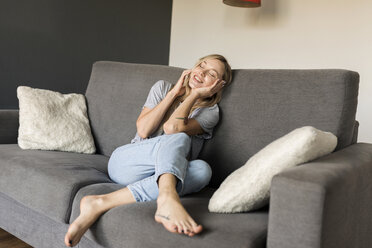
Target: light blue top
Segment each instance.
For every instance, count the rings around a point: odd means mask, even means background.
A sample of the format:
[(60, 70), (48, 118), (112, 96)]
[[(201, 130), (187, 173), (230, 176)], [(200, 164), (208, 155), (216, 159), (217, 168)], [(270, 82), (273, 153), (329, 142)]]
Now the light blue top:
[[(211, 139), (213, 134), (213, 129), (217, 124), (219, 120), (219, 109), (217, 104), (210, 107), (198, 108), (193, 111), (188, 117), (197, 120), (201, 127), (204, 131), (204, 133), (200, 135), (196, 135), (192, 137), (192, 144), (190, 154), (190, 160), (196, 159), (200, 152), (202, 148), (205, 139)], [(146, 101), (143, 107), (146, 107), (152, 109), (163, 100), (168, 92), (171, 88), (172, 84), (168, 82), (163, 80), (158, 80), (152, 87), (149, 93)], [(131, 143), (135, 143), (144, 140), (136, 133), (135, 137), (132, 139)], [(161, 133), (155, 133), (149, 136), (148, 138), (156, 137), (165, 133), (163, 132)]]

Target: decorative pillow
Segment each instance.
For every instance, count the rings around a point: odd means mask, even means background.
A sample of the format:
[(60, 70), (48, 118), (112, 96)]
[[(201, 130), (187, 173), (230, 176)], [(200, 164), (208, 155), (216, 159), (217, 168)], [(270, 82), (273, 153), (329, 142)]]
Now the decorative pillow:
[(23, 149), (59, 150), (62, 151), (95, 154), (95, 146), (91, 131), (87, 114), (87, 109), (84, 95), (78, 94), (63, 94), (47, 90), (37, 89), (25, 86), (19, 86), (17, 89), (17, 96), (19, 100), (19, 119), (20, 123), (18, 135), (18, 145)]
[(229, 213), (233, 213), (254, 210), (262, 207), (268, 204), (269, 200), (271, 181), (274, 175), (286, 169), (315, 159), (330, 153), (334, 150), (337, 144), (337, 137), (329, 132), (324, 132), (310, 126), (306, 126), (294, 130), (286, 135), (274, 141), (265, 147), (247, 161), (246, 164), (235, 171), (226, 178), (211, 198), (208, 207), (210, 212)]

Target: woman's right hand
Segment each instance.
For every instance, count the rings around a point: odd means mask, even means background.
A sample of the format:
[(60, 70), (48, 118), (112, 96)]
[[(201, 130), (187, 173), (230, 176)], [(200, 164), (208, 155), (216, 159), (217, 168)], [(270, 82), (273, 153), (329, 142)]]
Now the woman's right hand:
[(184, 79), (185, 81), (186, 76), (190, 75), (190, 74), (192, 70), (190, 69), (186, 70), (184, 70), (181, 75), (178, 81), (174, 87), (172, 88), (171, 92), (177, 97), (183, 95), (185, 92)]

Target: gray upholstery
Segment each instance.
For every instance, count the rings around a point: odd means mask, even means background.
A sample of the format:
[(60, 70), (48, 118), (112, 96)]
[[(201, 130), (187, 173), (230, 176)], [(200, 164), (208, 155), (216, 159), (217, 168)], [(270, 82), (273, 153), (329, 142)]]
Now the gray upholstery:
[(0, 110), (0, 144), (13, 144), (17, 143), (18, 132), (19, 120), (19, 115), (18, 110)]
[[(353, 136), (357, 103), (359, 76), (356, 72), (332, 69), (316, 70), (235, 70), (233, 84), (226, 88), (220, 106), (221, 120), (216, 129), (214, 138), (207, 142), (200, 157), (212, 165), (214, 174), (210, 185), (216, 187), (233, 171), (241, 166), (255, 153), (274, 140), (301, 126), (311, 125), (321, 130), (332, 132), (338, 137), (338, 150), (351, 144)], [(153, 65), (145, 65), (111, 62), (96, 62), (94, 66), (86, 94), (88, 103), (89, 115), (98, 151), (109, 156), (116, 147), (128, 143), (136, 132), (135, 122), (140, 112), (150, 88), (157, 80), (162, 79), (175, 83), (183, 69), (170, 67)]]
[(128, 143), (134, 138), (136, 131), (136, 121), (152, 85), (160, 79), (175, 83), (183, 69), (159, 65), (146, 65), (112, 62), (100, 62), (94, 63), (91, 76), (86, 93), (88, 108), (88, 113), (93, 134), (95, 141), (97, 152), (105, 155), (110, 156), (115, 148)]
[(332, 248), (349, 247), (372, 247), (372, 237), (371, 233), (372, 221), (372, 144), (358, 143), (319, 159), (285, 171), (277, 175), (273, 179), (271, 188), (270, 211), (268, 237), (268, 248), (299, 248), (322, 247)]
[[(52, 219), (47, 216), (43, 213), (35, 211), (4, 194), (0, 192), (0, 227), (10, 233), (36, 248), (65, 248), (64, 239), (65, 234), (68, 228), (68, 224)], [(78, 248), (104, 248), (95, 242), (83, 236), (79, 244)], [(9, 244), (9, 246), (0, 248), (13, 248), (12, 244)]]
[[(300, 126), (311, 125), (322, 130), (334, 133), (338, 138), (337, 151), (330, 155), (285, 171), (274, 177), (271, 193), (270, 206), (252, 212), (239, 214), (213, 214), (208, 212), (207, 207), (213, 188), (208, 188), (199, 193), (183, 197), (182, 202), (193, 218), (205, 227), (203, 233), (192, 238), (167, 232), (162, 226), (154, 221), (156, 202), (136, 203), (111, 209), (98, 219), (78, 244), (80, 248), (122, 247), (260, 247), (301, 248), (341, 247), (369, 248), (372, 241), (368, 233), (372, 228), (372, 144), (356, 144), (359, 124), (355, 119), (359, 75), (355, 72), (344, 70), (235, 70), (233, 86), (226, 88), (220, 106), (221, 120), (215, 131), (213, 139), (207, 142), (200, 156), (211, 164), (213, 171), (211, 187), (217, 187), (227, 175), (245, 163), (249, 157), (277, 138)], [(175, 83), (184, 69), (157, 65), (144, 65), (102, 61), (94, 64), (90, 81), (86, 93), (90, 121), (97, 148), (98, 154), (92, 155), (51, 151), (22, 150), (17, 146), (18, 110), (0, 110), (0, 186), (0, 227), (38, 248), (64, 247), (63, 238), (70, 222), (78, 216), (80, 199), (85, 195), (107, 193), (124, 187), (110, 181), (107, 175), (107, 159), (115, 148), (129, 142), (136, 133), (135, 122), (151, 87), (157, 80), (162, 79)]]
[(241, 166), (253, 155), (268, 144), (296, 128), (311, 125), (321, 130), (331, 132), (338, 137), (337, 149), (350, 145), (352, 141), (357, 103), (359, 77), (357, 73), (344, 70), (239, 70), (234, 73), (234, 85), (226, 90), (225, 94), (220, 104), (222, 118), (214, 137), (204, 148), (200, 158), (207, 160), (211, 164), (214, 175), (210, 185), (216, 187), (233, 171)]
[(25, 205), (58, 221), (68, 223), (70, 216), (72, 201), (77, 191), (82, 187), (91, 184), (105, 182), (111, 182), (107, 175), (107, 167), (108, 157), (101, 155), (92, 155), (62, 152), (53, 151), (23, 150), (14, 144), (9, 145), (0, 145), (0, 186), (1, 192)]
[(359, 122), (357, 121), (355, 121), (354, 129), (353, 134), (352, 143), (350, 144), (354, 144), (357, 143), (358, 136), (359, 126)]
[[(156, 201), (141, 203), (137, 203), (121, 206), (110, 210), (100, 217), (99, 221), (88, 231), (86, 235), (89, 239), (93, 240), (106, 247), (123, 247), (123, 243), (127, 247), (162, 247), (166, 248), (181, 247), (200, 247), (207, 248), (224, 247), (265, 248), (266, 242), (268, 212), (267, 207), (247, 214), (220, 214), (210, 213), (207, 208), (209, 200), (214, 191), (208, 188), (198, 193), (183, 197), (181, 200), (187, 210), (196, 221), (203, 224), (204, 230), (201, 235), (197, 235), (192, 238), (183, 235), (173, 234), (165, 230), (162, 225), (154, 221), (154, 214), (156, 210)], [(116, 184), (95, 184), (83, 188), (78, 192), (74, 201), (71, 222), (79, 215), (79, 204), (82, 197), (87, 195), (108, 193), (121, 188)]]

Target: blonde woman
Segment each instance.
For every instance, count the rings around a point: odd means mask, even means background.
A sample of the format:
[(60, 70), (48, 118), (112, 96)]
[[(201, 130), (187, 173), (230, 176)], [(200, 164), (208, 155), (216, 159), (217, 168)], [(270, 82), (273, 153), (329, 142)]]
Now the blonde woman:
[(155, 220), (163, 225), (168, 231), (193, 236), (201, 232), (203, 227), (196, 223), (181, 204), (179, 196), (199, 191), (207, 185), (211, 177), (211, 170), (208, 164), (204, 161), (196, 159), (205, 139), (212, 138), (212, 132), (219, 119), (219, 110), (217, 104), (221, 99), (223, 87), (230, 83), (232, 79), (231, 69), (226, 59), (220, 55), (209, 55), (200, 59), (192, 69), (184, 71), (175, 86), (165, 81), (161, 80), (155, 83), (150, 92), (136, 123), (137, 133), (131, 143), (117, 148), (111, 155), (108, 165), (109, 176), (115, 182), (126, 186), (122, 189), (108, 194), (84, 196), (80, 204), (80, 215), (70, 226), (65, 236), (65, 244), (69, 247), (75, 246), (89, 227), (94, 223), (99, 216), (110, 209), (120, 205), (138, 202), (157, 200), (157, 209), (155, 215)]

